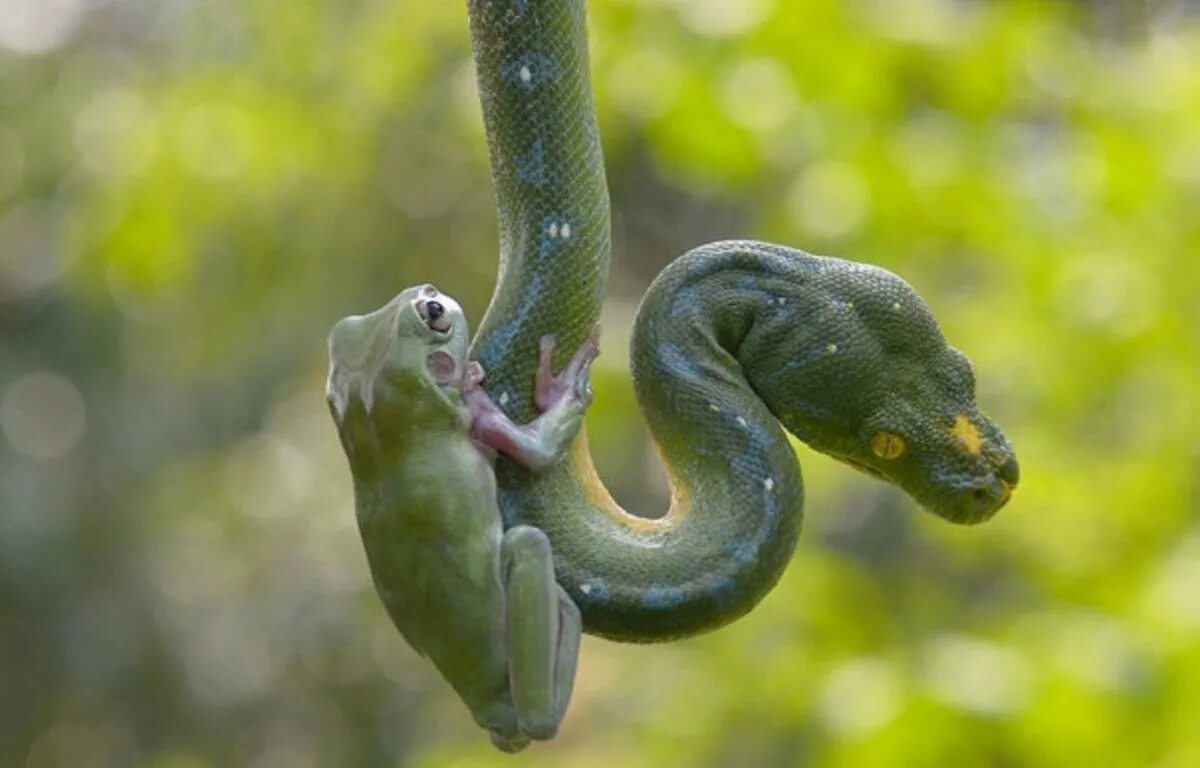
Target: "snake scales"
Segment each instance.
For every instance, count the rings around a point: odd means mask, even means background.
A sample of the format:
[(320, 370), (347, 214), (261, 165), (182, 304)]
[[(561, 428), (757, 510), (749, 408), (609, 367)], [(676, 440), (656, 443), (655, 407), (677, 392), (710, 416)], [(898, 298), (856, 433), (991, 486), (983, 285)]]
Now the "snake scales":
[[(640, 306), (630, 347), (637, 400), (671, 479), (672, 506), (659, 520), (637, 517), (620, 510), (598, 479), (582, 434), (567, 459), (546, 474), (534, 475), (502, 460), (497, 468), (499, 502), (506, 525), (525, 523), (542, 529), (552, 542), (556, 577), (582, 611), (585, 631), (624, 641), (661, 641), (720, 627), (751, 609), (777, 581), (797, 541), (804, 499), (800, 470), (784, 430), (820, 450), (903, 488), (922, 505), (948, 520), (967, 524), (985, 520), (1007, 501), (1019, 475), (1013, 451), (999, 429), (975, 407), (973, 372), (965, 357), (946, 343), (923, 299), (901, 279), (883, 269), (760, 242), (735, 241), (707, 244), (676, 259), (653, 283)], [(589, 79), (583, 0), (468, 0), (471, 34), (499, 215), (500, 265), (494, 296), (470, 352), (485, 367), (487, 392), (519, 422), (535, 416), (532, 387), (538, 339), (556, 334), (561, 353), (577, 348), (599, 317), (610, 261), (609, 201)]]

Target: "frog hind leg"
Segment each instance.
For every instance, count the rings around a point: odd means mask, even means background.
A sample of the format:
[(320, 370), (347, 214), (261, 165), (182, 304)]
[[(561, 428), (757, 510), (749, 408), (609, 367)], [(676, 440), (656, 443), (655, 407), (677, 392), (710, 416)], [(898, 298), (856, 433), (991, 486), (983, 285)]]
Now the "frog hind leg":
[(568, 703), (573, 682), (580, 634), (579, 612), (556, 582), (549, 540), (540, 529), (519, 524), (506, 532), (502, 544), (503, 569), (506, 598), (510, 692), (521, 732), (533, 739), (550, 739), (556, 734)]
[(507, 753), (516, 753), (522, 751), (530, 742), (530, 738), (521, 733), (511, 734), (507, 734), (492, 730), (489, 734), (492, 744), (498, 749)]
[(554, 689), (556, 721), (561, 722), (565, 714), (573, 688), (582, 630), (581, 611), (563, 588), (556, 585), (558, 593), (559, 635), (555, 664)]
[(500, 691), (489, 693), (486, 704), (481, 707), (472, 707), (472, 712), (478, 725), (487, 730), (494, 746), (502, 751), (509, 753), (519, 752), (529, 744), (530, 740), (520, 729), (514, 708), (506, 687)]

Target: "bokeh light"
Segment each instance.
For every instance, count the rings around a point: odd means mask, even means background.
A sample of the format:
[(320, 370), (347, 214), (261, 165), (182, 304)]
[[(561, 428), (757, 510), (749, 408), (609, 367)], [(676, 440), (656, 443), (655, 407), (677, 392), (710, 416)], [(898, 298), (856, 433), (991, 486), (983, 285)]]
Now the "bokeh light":
[[(974, 361), (982, 407), (1004, 426), (1022, 461), (1022, 487), (994, 521), (968, 529), (945, 525), (896, 492), (797, 443), (807, 492), (805, 531), (784, 579), (756, 610), (718, 633), (647, 648), (585, 639), (574, 700), (559, 737), (517, 759), (524, 765), (567, 766), (1164, 766), (1200, 766), (1200, 198), (1200, 9), (1193, 2), (962, 0), (591, 0), (588, 9), (595, 94), (615, 218), (613, 272), (588, 428), (600, 472), (631, 510), (659, 514), (669, 491), (635, 406), (625, 349), (635, 307), (649, 282), (679, 252), (710, 240), (749, 236), (878, 264), (899, 273), (928, 299), (948, 339)], [(496, 218), (463, 4), (411, 1), (0, 0), (0, 766), (500, 766), (514, 761), (494, 751), (452, 691), (391, 627), (370, 582), (354, 514), (349, 473), (323, 398), (327, 331), (339, 317), (378, 306), (404, 285), (430, 281), (459, 298), (475, 324), (489, 301), (496, 267)]]
[(83, 18), (85, 7), (83, 0), (39, 0), (33, 3), (22, 0), (0, 0), (0, 46), (18, 54), (39, 54), (51, 51), (65, 44), (76, 32)]
[(19, 378), (8, 387), (0, 401), (0, 426), (10, 446), (19, 453), (34, 459), (60, 459), (67, 455), (83, 435), (86, 425), (86, 410), (81, 392), (70, 380), (58, 374), (47, 372), (34, 372)]

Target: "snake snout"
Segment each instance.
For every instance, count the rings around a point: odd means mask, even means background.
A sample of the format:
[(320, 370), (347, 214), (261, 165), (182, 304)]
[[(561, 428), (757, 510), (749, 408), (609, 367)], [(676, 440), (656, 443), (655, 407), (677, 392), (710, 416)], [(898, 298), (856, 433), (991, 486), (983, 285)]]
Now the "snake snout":
[(999, 478), (1011, 488), (1015, 488), (1019, 484), (1020, 476), (1019, 464), (1014, 454), (1010, 452), (997, 465), (996, 473)]
[(996, 431), (976, 453), (960, 451), (941, 456), (928, 476), (934, 481), (922, 504), (948, 521), (959, 524), (974, 525), (989, 520), (1008, 503), (1020, 479), (1020, 467), (1014, 452), (1005, 439)]
[(970, 525), (981, 523), (990, 519), (1009, 502), (1019, 479), (1019, 467), (1014, 455), (1010, 455), (993, 471), (972, 484), (960, 489), (941, 515), (952, 522)]
[[(975, 524), (987, 521), (1008, 503), (1020, 479), (1020, 467), (1014, 451), (1007, 439), (996, 425), (984, 415), (977, 412), (967, 418), (957, 417), (950, 433), (957, 451), (961, 471), (971, 479), (963, 484), (951, 483), (956, 487), (947, 500), (946, 508), (949, 513), (941, 515), (950, 521), (965, 524)], [(974, 440), (962, 440), (967, 431)]]
[(973, 514), (969, 515), (968, 522), (982, 522), (989, 519), (1008, 503), (1012, 494), (1012, 486), (1001, 478), (995, 477), (992, 481), (972, 492), (972, 497), (980, 502), (979, 506), (972, 510)]

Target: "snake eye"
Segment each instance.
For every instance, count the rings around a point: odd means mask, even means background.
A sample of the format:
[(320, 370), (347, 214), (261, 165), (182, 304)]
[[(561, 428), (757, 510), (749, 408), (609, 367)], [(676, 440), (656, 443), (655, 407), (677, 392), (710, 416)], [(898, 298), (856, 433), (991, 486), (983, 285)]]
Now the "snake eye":
[(450, 318), (446, 313), (445, 307), (439, 302), (435, 301), (428, 301), (423, 303), (419, 306), (420, 312), (428, 327), (433, 330), (440, 333), (444, 333), (450, 330), (451, 326), (451, 322)]
[(869, 440), (869, 447), (876, 456), (886, 460), (892, 460), (900, 457), (904, 452), (906, 447), (904, 439), (898, 435), (884, 431), (880, 431), (873, 434)]

